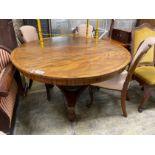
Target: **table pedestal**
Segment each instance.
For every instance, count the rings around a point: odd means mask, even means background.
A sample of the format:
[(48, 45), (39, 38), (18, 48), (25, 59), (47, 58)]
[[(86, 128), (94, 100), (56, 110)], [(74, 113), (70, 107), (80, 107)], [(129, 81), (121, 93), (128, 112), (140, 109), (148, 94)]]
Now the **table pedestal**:
[(63, 93), (67, 101), (67, 108), (68, 114), (68, 118), (70, 121), (74, 121), (76, 117), (75, 108), (76, 103), (77, 99), (82, 92), (84, 90), (89, 86), (58, 86)]

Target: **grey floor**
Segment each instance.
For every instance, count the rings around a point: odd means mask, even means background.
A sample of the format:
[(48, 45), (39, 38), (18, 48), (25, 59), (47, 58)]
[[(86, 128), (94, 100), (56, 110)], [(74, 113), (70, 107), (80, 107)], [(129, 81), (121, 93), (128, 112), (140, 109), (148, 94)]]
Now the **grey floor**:
[(40, 83), (34, 82), (32, 87), (27, 96), (19, 98), (19, 105), (17, 111), (17, 117), (15, 127), (14, 134), (21, 135), (45, 135), (49, 134), (54, 135), (96, 135), (100, 134), (111, 135), (132, 135), (139, 134), (137, 135), (150, 134), (155, 134), (155, 94), (153, 91), (152, 95), (146, 105), (146, 110), (141, 113), (137, 113), (137, 107), (142, 94), (142, 92), (138, 84), (134, 82), (131, 85), (129, 91), (130, 101), (127, 101), (127, 105), (128, 117), (126, 118), (123, 117), (120, 105), (120, 92), (108, 90), (101, 89), (95, 93), (95, 101), (93, 105), (88, 109), (86, 106), (90, 99), (88, 94), (88, 90), (85, 90), (78, 99), (76, 108), (77, 118), (76, 122), (69, 122), (66, 116), (66, 110), (65, 99), (63, 95), (59, 89), (55, 86), (51, 91), (51, 95), (52, 99), (49, 103), (46, 98), (46, 94), (44, 85)]

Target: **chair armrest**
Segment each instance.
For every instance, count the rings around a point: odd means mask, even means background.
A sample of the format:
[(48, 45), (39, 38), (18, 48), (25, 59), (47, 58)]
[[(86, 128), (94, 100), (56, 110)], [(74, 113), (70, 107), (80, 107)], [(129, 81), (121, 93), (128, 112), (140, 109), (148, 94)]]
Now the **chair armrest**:
[(0, 83), (0, 96), (3, 97), (7, 97), (9, 92), (10, 86), (11, 88), (12, 81), (14, 77), (14, 75), (15, 69), (11, 63), (10, 63), (5, 67), (4, 71), (1, 72), (2, 76), (1, 74)]
[(1, 48), (8, 52), (9, 53), (11, 53), (11, 49), (9, 49), (9, 48), (5, 46), (0, 44), (0, 48)]

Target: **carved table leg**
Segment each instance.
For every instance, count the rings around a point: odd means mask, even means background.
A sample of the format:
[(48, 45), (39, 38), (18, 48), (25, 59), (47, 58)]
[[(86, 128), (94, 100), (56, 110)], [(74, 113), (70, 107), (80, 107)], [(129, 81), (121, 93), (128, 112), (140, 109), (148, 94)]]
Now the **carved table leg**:
[(87, 89), (87, 86), (58, 86), (63, 93), (67, 101), (67, 108), (68, 114), (68, 118), (70, 121), (74, 121), (76, 117), (75, 108), (76, 103), (77, 99), (81, 93), (86, 87)]

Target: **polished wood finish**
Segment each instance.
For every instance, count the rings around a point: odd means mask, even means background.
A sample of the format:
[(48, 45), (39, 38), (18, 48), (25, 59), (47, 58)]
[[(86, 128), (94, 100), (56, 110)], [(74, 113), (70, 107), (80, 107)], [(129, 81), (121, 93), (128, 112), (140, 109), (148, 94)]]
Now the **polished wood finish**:
[(68, 117), (70, 121), (74, 121), (76, 117), (75, 111), (75, 107), (77, 99), (80, 95), (87, 87), (88, 86), (75, 86), (77, 87), (73, 86), (58, 86), (63, 93), (67, 101), (67, 105)]
[[(56, 37), (44, 41), (44, 48), (41, 47), (38, 41), (31, 42), (23, 45), (12, 52), (11, 57), (12, 63), (26, 76), (31, 79), (50, 84), (57, 85), (65, 95), (68, 105), (68, 113), (69, 119), (73, 121), (75, 118), (75, 106), (77, 98), (80, 94), (84, 88), (85, 88), (90, 84), (103, 81), (121, 72), (126, 66), (130, 61), (130, 55), (127, 49), (121, 46), (116, 41), (110, 40), (101, 40), (97, 41), (94, 39), (90, 39), (75, 37)], [(36, 69), (42, 72), (44, 74), (35, 73)], [(70, 89), (72, 85), (74, 88)]]
[[(27, 44), (23, 44), (21, 47), (17, 48), (12, 52), (11, 57), (12, 63), (25, 75), (31, 79), (50, 84), (69, 86), (86, 85), (104, 80), (109, 78), (123, 70), (126, 65), (130, 62), (130, 55), (128, 51), (114, 41), (110, 40), (101, 40), (96, 43), (94, 39), (89, 39), (73, 37), (57, 37), (44, 41), (45, 48), (41, 48), (41, 47), (38, 41), (35, 41)], [(45, 72), (42, 74), (38, 74), (33, 72), (34, 70), (37, 70)]]

